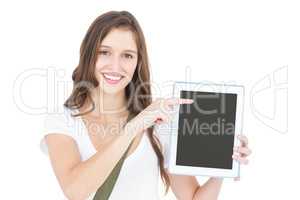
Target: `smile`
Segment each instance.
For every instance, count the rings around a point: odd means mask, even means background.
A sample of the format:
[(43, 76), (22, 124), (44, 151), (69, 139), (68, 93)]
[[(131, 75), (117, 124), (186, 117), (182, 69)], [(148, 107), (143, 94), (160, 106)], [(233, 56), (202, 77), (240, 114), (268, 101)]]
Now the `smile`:
[(123, 78), (125, 77), (118, 73), (103, 73), (103, 76), (107, 83), (112, 84), (116, 84), (120, 82), (122, 78)]

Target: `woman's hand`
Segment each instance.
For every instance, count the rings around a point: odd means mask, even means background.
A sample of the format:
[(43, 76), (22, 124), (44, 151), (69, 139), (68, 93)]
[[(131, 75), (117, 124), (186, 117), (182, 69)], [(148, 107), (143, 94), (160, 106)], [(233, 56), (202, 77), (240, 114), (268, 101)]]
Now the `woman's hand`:
[(193, 99), (172, 98), (168, 98), (170, 99), (158, 99), (154, 101), (147, 107), (134, 118), (133, 118), (131, 122), (133, 126), (134, 126), (137, 132), (141, 132), (152, 126), (156, 124), (167, 123), (173, 118), (174, 114), (176, 114), (175, 110), (173, 108), (178, 105), (183, 104), (189, 104), (193, 103)]
[[(234, 152), (232, 158), (237, 161), (241, 164), (243, 164), (247, 165), (249, 162), (249, 160), (247, 158), (251, 153), (252, 152), (248, 146), (248, 138), (244, 135), (239, 135), (237, 136), (240, 141), (240, 145), (239, 146), (235, 146), (233, 150)], [(237, 181), (241, 179), (240, 178), (238, 177), (233, 180)]]

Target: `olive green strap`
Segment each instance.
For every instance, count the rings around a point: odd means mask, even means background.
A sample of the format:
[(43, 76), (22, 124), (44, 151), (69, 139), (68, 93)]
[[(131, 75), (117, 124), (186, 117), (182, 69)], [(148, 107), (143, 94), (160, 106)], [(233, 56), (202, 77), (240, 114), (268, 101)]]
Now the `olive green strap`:
[(97, 191), (93, 199), (94, 200), (108, 200), (110, 196), (115, 184), (120, 173), (120, 171), (129, 149), (133, 142), (131, 142), (125, 153), (123, 155), (105, 181)]

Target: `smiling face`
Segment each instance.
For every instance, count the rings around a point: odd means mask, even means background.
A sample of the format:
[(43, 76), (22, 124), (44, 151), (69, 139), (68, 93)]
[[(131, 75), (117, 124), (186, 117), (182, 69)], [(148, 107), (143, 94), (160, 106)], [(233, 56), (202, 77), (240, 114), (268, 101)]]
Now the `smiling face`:
[(97, 57), (95, 69), (95, 76), (99, 82), (99, 86), (101, 90), (105, 93), (116, 93), (125, 91), (125, 87), (129, 84), (134, 74), (137, 64), (138, 60), (137, 47), (134, 35), (130, 30), (122, 28), (116, 28), (112, 29), (102, 41), (98, 49), (97, 53)]

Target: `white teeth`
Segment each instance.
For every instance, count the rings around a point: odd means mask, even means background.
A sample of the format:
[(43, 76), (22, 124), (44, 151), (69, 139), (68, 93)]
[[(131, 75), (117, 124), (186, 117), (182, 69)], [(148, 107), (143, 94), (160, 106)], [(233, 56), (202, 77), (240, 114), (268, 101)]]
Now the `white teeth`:
[(115, 80), (116, 81), (121, 79), (123, 77), (121, 76), (112, 76), (107, 74), (103, 74), (105, 78), (112, 80)]

